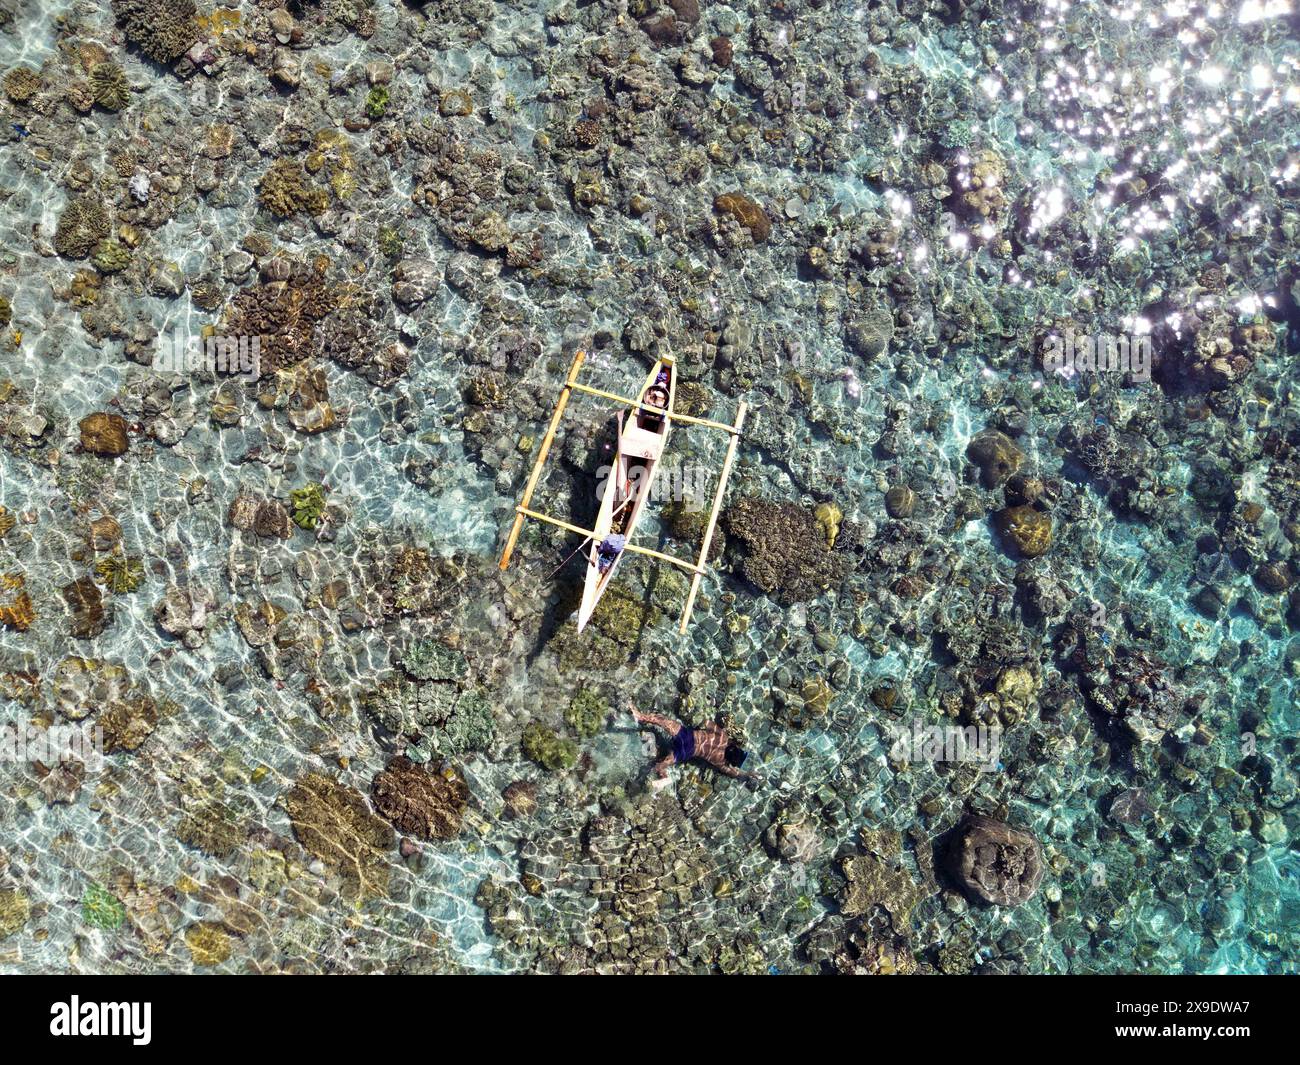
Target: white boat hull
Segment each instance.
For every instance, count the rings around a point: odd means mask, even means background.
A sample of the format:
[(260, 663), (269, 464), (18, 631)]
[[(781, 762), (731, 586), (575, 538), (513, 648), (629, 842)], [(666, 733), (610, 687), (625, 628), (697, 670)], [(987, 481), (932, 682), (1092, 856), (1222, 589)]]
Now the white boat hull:
[[(620, 528), (628, 543), (632, 541), (652, 491), (652, 486), (671, 427), (671, 418), (661, 418), (658, 426), (647, 426), (643, 409), (632, 409), (624, 417), (620, 415), (618, 441), (609, 479), (606, 483), (597, 518), (592, 527), (594, 535), (587, 551), (587, 567), (577, 625), (580, 633), (588, 624), (601, 598), (613, 579), (626, 552), (621, 552), (603, 573), (599, 570), (599, 546), (611, 532)], [(675, 368), (670, 360), (660, 359), (654, 366), (637, 396), (641, 402), (662, 371), (667, 370), (669, 376), (667, 413), (673, 413), (675, 393)]]

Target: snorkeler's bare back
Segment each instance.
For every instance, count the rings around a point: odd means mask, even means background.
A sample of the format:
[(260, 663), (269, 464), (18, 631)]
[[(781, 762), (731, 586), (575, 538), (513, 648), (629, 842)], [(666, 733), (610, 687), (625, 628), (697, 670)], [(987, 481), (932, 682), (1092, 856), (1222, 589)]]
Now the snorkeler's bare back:
[(725, 756), (729, 740), (727, 732), (719, 726), (710, 724), (695, 729), (695, 757), (703, 760), (718, 768), (726, 765)]

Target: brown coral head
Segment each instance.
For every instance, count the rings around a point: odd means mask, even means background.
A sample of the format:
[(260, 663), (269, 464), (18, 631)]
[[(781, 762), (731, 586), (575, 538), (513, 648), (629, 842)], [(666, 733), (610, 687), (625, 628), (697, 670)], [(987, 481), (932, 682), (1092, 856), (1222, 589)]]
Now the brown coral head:
[(952, 836), (949, 849), (949, 870), (969, 896), (976, 900), (994, 905), (1017, 906), (1029, 900), (1037, 892), (1044, 870), (1041, 846), (1031, 833), (991, 818), (969, 814)]

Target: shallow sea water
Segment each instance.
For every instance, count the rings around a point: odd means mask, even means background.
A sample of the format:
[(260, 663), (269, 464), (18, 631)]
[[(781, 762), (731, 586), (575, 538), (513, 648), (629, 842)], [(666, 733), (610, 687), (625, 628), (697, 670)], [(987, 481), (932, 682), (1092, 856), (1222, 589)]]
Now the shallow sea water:
[[(0, 449), (0, 505), (17, 520), (0, 541), (0, 573), (21, 574), (37, 615), (29, 628), (0, 627), (1, 721), (64, 723), (56, 670), (70, 658), (119, 665), (162, 711), (136, 749), (109, 754), (69, 800), (43, 791), (44, 765), (0, 762), (0, 971), (862, 971), (1025, 972), (1294, 972), (1300, 955), (1297, 619), (1254, 576), (1263, 561), (1300, 561), (1283, 527), (1300, 520), (1295, 238), (1300, 234), (1300, 29), (1287, 3), (1207, 4), (705, 4), (676, 38), (647, 35), (656, 4), (290, 3), (300, 39), (277, 42), (269, 5), (219, 5), (240, 17), (212, 39), (217, 65), (173, 71), (127, 46), (108, 3), (7, 1), (0, 66), (42, 71), (34, 100), (7, 99), (0, 149), (0, 292), (13, 306), (0, 369), (18, 396), (0, 415), (39, 411), (51, 425), (43, 440)], [(576, 542), (530, 524), (505, 575), (494, 565), (574, 348), (593, 347), (585, 379), (617, 393), (634, 387), (655, 351), (673, 351), (714, 419), (752, 407), (729, 496), (842, 509), (842, 538), (862, 547), (838, 586), (788, 602), (745, 577), (743, 537), (731, 537), (684, 639), (675, 630), (685, 582), (634, 557), (619, 569), (623, 617), (605, 618), (586, 646), (572, 631), (578, 564), (550, 576)], [(169, 378), (161, 412), (138, 399), (159, 377), (126, 349), (212, 329), (273, 257), (328, 260), (331, 281), (377, 294), (370, 349), (404, 343), (410, 369), (380, 388), (337, 359), (320, 358), (337, 427), (306, 434), (247, 384), (237, 425), (210, 419), (216, 381)], [(1087, 685), (1061, 649), (1067, 610), (1037, 621), (1023, 607), (1030, 586), (1106, 607), (1100, 643), (1133, 648), (1181, 695), (1202, 698), (1133, 756)], [(441, 759), (442, 723), (397, 736), (366, 706), (416, 640), (452, 646), (492, 713), (492, 739)], [(1018, 906), (983, 906), (958, 889), (938, 842), (968, 814), (989, 815), (1035, 835), (1046, 867), (1035, 896)], [(1024, 468), (1052, 481), (1053, 547), (1032, 565), (1008, 552), (988, 516), (1004, 504), (978, 481), (966, 448), (982, 429), (1013, 425)], [(1032, 704), (1007, 725), (999, 772), (890, 759), (891, 725), (970, 723), (1010, 663), (1034, 674)], [(719, 713), (744, 735), (763, 782), (749, 789), (691, 765), (663, 792), (647, 789), (648, 745), (624, 709), (628, 700), (698, 725)], [(449, 840), (399, 829), (374, 847), (373, 781), (402, 750), (464, 783)], [(359, 189), (318, 215), (271, 216), (258, 185), (275, 156), (302, 159), (317, 129), (347, 130)], [(1065, 321), (1096, 332), (1154, 333), (1167, 361), (1153, 383), (1045, 372), (1032, 356), (1041, 331)], [(96, 300), (78, 305), (74, 262), (53, 246), (69, 202), (93, 187), (141, 238), (129, 269), (90, 281)], [(575, 396), (534, 505), (584, 524), (611, 410)], [(85, 524), (107, 513), (146, 575), (139, 590), (104, 595), (107, 624), (91, 638), (72, 635), (63, 589), (92, 571)], [(1152, 310), (1274, 331), (1236, 380), (1203, 385), (1185, 333), (1149, 318)], [(478, 196), (518, 233), (540, 233), (542, 263), (519, 269), (418, 202), (433, 187), (442, 198)], [(279, 540), (230, 527), (229, 507), (241, 491), (280, 501), (313, 482), (328, 488), (329, 520)], [(131, 104), (116, 113), (72, 104), (76, 41), (103, 45), (131, 81)], [(430, 182), (420, 168), (457, 157), (423, 128), (493, 151), (525, 172), (506, 194), (450, 167)], [(162, 631), (154, 609), (173, 586), (208, 589), (215, 604), (194, 648)], [(135, 423), (127, 456), (102, 458), (78, 449), (78, 420), (111, 409)], [(323, 846), (293, 796), (314, 773), (354, 798), (320, 806), (342, 842)], [(446, 561), (413, 607), (392, 592), (394, 550)], [(432, 261), (440, 279), (415, 307), (392, 299), (396, 258)], [(1120, 432), (1106, 475), (1090, 475), (1065, 430)], [(739, 189), (763, 207), (773, 236), (756, 242), (713, 199)], [(717, 470), (724, 440), (691, 427), (672, 437), (681, 462)], [(548, 770), (524, 750), (532, 724), (572, 743), (577, 765)], [(864, 357), (848, 331), (882, 305), (894, 319), (884, 353)], [(364, 123), (368, 63), (393, 64), (388, 114)], [(267, 602), (298, 626), (256, 643), (237, 619)], [(866, 911), (849, 914), (846, 860), (876, 856)], [(1002, 203), (987, 218), (966, 202), (986, 151)], [(563, 709), (583, 690), (605, 707), (597, 729), (574, 730)], [(690, 555), (660, 506), (644, 527), (644, 543)], [(1107, 815), (1125, 789), (1143, 788), (1153, 809), (1130, 825)], [(891, 520), (882, 493), (905, 482), (918, 494), (912, 521)], [(1206, 579), (1202, 533), (1243, 555)], [(1210, 617), (1192, 599), (1206, 583), (1228, 589), (1231, 606)], [(179, 295), (153, 287), (149, 265), (167, 261), (186, 278)], [(250, 271), (227, 266), (255, 232), (272, 243)], [(229, 156), (204, 154), (212, 125), (238, 125)], [(158, 215), (133, 202), (125, 179), (146, 172)], [(301, 64), (297, 88), (270, 77), (270, 55)], [(1205, 463), (1217, 461), (1229, 486), (1204, 505)], [(809, 687), (828, 684), (829, 705), (791, 717)], [(467, 400), (484, 375), (495, 375), (505, 402)], [(595, 114), (599, 146), (575, 145), (575, 122)], [(471, 113), (439, 115), (447, 90), (465, 89)], [(400, 257), (377, 250), (384, 225), (402, 230)], [(930, 564), (939, 576), (904, 594), (897, 582)], [(1254, 532), (1235, 517), (1248, 500), (1267, 508)], [(1153, 498), (1121, 514), (1108, 489)], [(736, 43), (731, 66), (709, 60), (718, 37)], [(194, 301), (203, 281), (218, 287), (216, 309)], [(357, 892), (351, 863), (382, 885)], [(515, 784), (533, 801), (507, 809)], [(1227, 281), (1200, 284), (1214, 262)]]

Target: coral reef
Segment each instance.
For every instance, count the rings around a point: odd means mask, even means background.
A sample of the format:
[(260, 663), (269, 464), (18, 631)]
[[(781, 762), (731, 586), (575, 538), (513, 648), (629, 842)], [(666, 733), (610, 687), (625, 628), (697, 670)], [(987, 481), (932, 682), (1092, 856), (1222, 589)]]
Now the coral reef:
[(1044, 872), (1041, 846), (1032, 834), (990, 818), (972, 815), (966, 818), (955, 832), (950, 844), (951, 872), (972, 897), (998, 906), (1018, 906), (1032, 898), (1037, 891)]
[(26, 925), (31, 913), (30, 901), (23, 891), (16, 889), (0, 889), (0, 941), (14, 935)]
[(130, 86), (124, 70), (116, 62), (105, 61), (94, 64), (89, 73), (91, 89), (95, 103), (107, 110), (115, 112), (123, 109), (128, 105), (130, 98)]
[(161, 63), (169, 63), (185, 53), (198, 38), (197, 10), (193, 0), (112, 0), (113, 13), (129, 40), (137, 46), (143, 54)]
[(392, 829), (371, 811), (363, 795), (322, 773), (312, 772), (299, 779), (282, 797), (282, 803), (290, 819), (295, 835), (306, 849), (339, 875), (349, 896), (361, 899), (387, 894), (390, 876), (386, 853), (393, 845)]
[(995, 429), (987, 429), (976, 435), (967, 446), (966, 456), (979, 467), (983, 484), (987, 488), (998, 488), (1017, 472), (1024, 460), (1023, 451), (1004, 433)]
[(262, 178), (258, 186), (261, 202), (274, 215), (287, 218), (301, 211), (310, 214), (320, 214), (328, 204), (328, 192), (324, 188), (314, 185), (303, 166), (294, 160), (281, 158), (275, 161)]
[(402, 668), (416, 680), (456, 681), (464, 678), (468, 672), (464, 657), (445, 644), (435, 640), (414, 641), (406, 650), (401, 660)]
[(72, 636), (85, 639), (98, 636), (108, 627), (110, 616), (103, 603), (102, 593), (96, 583), (89, 577), (83, 577), (64, 586), (61, 591), (71, 617), (69, 631)]
[(578, 749), (575, 743), (560, 736), (553, 730), (540, 723), (534, 722), (524, 730), (521, 740), (521, 748), (524, 755), (546, 769), (556, 771), (572, 768), (577, 763)]
[(128, 426), (120, 415), (109, 413), (92, 413), (79, 421), (80, 445), (84, 450), (107, 457), (116, 457), (125, 454), (129, 448)]
[(59, 219), (54, 237), (54, 246), (59, 255), (72, 259), (85, 259), (100, 241), (108, 237), (111, 229), (110, 217), (102, 201), (92, 194), (87, 194), (71, 201), (64, 209)]
[(126, 594), (136, 591), (144, 581), (145, 577), (143, 562), (139, 557), (120, 554), (113, 554), (98, 561), (95, 565), (96, 578), (115, 594)]
[(16, 67), (9, 70), (5, 75), (2, 83), (5, 96), (14, 103), (28, 103), (41, 89), (41, 79), (39, 73), (26, 67)]
[(863, 831), (862, 842), (866, 853), (843, 858), (842, 868), (847, 881), (840, 908), (844, 915), (850, 917), (866, 914), (875, 906), (882, 907), (887, 913), (895, 934), (905, 938), (909, 936), (912, 912), (923, 897), (922, 889), (902, 865), (900, 860), (901, 842), (897, 833), (886, 830), (878, 832)]
[(131, 265), (133, 256), (129, 248), (115, 240), (105, 238), (96, 244), (91, 255), (91, 259), (95, 267), (100, 273), (107, 274), (116, 273), (124, 270)]
[(1035, 558), (1045, 553), (1052, 544), (1052, 520), (1048, 513), (1027, 505), (1021, 505), (1008, 508), (998, 513), (995, 520), (999, 529), (1007, 538), (1021, 557)]
[(575, 695), (566, 708), (564, 716), (566, 723), (579, 738), (588, 739), (600, 732), (609, 713), (609, 707), (598, 695), (588, 689), (582, 689)]
[(771, 234), (771, 222), (761, 206), (740, 191), (718, 195), (713, 202), (714, 210), (720, 214), (731, 217), (746, 229), (755, 243), (762, 243), (768, 240)]
[(322, 484), (310, 484), (291, 491), (292, 521), (300, 528), (307, 530), (315, 529), (319, 525), (326, 506), (327, 492)]
[(115, 931), (125, 922), (126, 914), (124, 906), (111, 892), (97, 884), (91, 884), (82, 896), (81, 905), (82, 919), (86, 925), (105, 931)]
[(459, 834), (469, 795), (468, 787), (450, 768), (434, 773), (402, 756), (391, 760), (372, 782), (371, 794), (375, 809), (401, 832), (427, 840), (451, 840)]
[(196, 966), (206, 967), (219, 965), (227, 960), (231, 954), (231, 936), (224, 926), (217, 922), (200, 922), (185, 928), (184, 941)]
[(28, 630), (36, 617), (34, 604), (25, 586), (25, 576), (20, 573), (0, 574), (0, 603), (0, 625), (22, 633)]
[[(0, 346), (0, 711), (46, 739), (100, 729), (104, 753), (0, 763), (9, 802), (0, 825), (0, 970), (136, 972), (945, 973), (1285, 972), (1296, 967), (1300, 766), (1293, 740), (1300, 668), (1300, 422), (1296, 407), (1300, 169), (1294, 146), (1294, 16), (1208, 19), (1201, 8), (958, 4), (561, 3), (117, 0), (111, 4), (0, 4), (0, 105), (7, 109)], [(582, 383), (623, 395), (659, 356), (674, 356), (677, 412), (727, 424), (749, 407), (687, 634), (676, 632), (691, 572), (629, 552), (583, 633), (574, 625), (588, 560), (572, 532), (528, 522), (505, 571), (497, 563), (574, 351), (582, 348)], [(683, 559), (697, 557), (728, 436), (679, 421), (636, 541)], [(590, 394), (572, 394), (530, 506), (589, 528), (613, 453), (614, 407)], [(622, 712), (629, 703), (696, 728), (718, 721), (748, 754), (741, 780), (694, 759), (657, 781), (648, 739)]]
[(813, 599), (839, 584), (849, 570), (849, 560), (833, 548), (841, 526), (828, 520), (834, 512), (824, 511), (820, 520), (815, 512), (793, 503), (780, 503), (759, 499), (741, 499), (731, 504), (723, 513), (722, 522), (730, 541), (743, 545), (744, 553), (740, 568), (745, 578), (760, 590), (784, 603)]
[(96, 723), (102, 730), (105, 753), (130, 752), (138, 750), (156, 728), (161, 717), (163, 708), (149, 695), (142, 693), (134, 693), (118, 700), (105, 707), (97, 716)]

